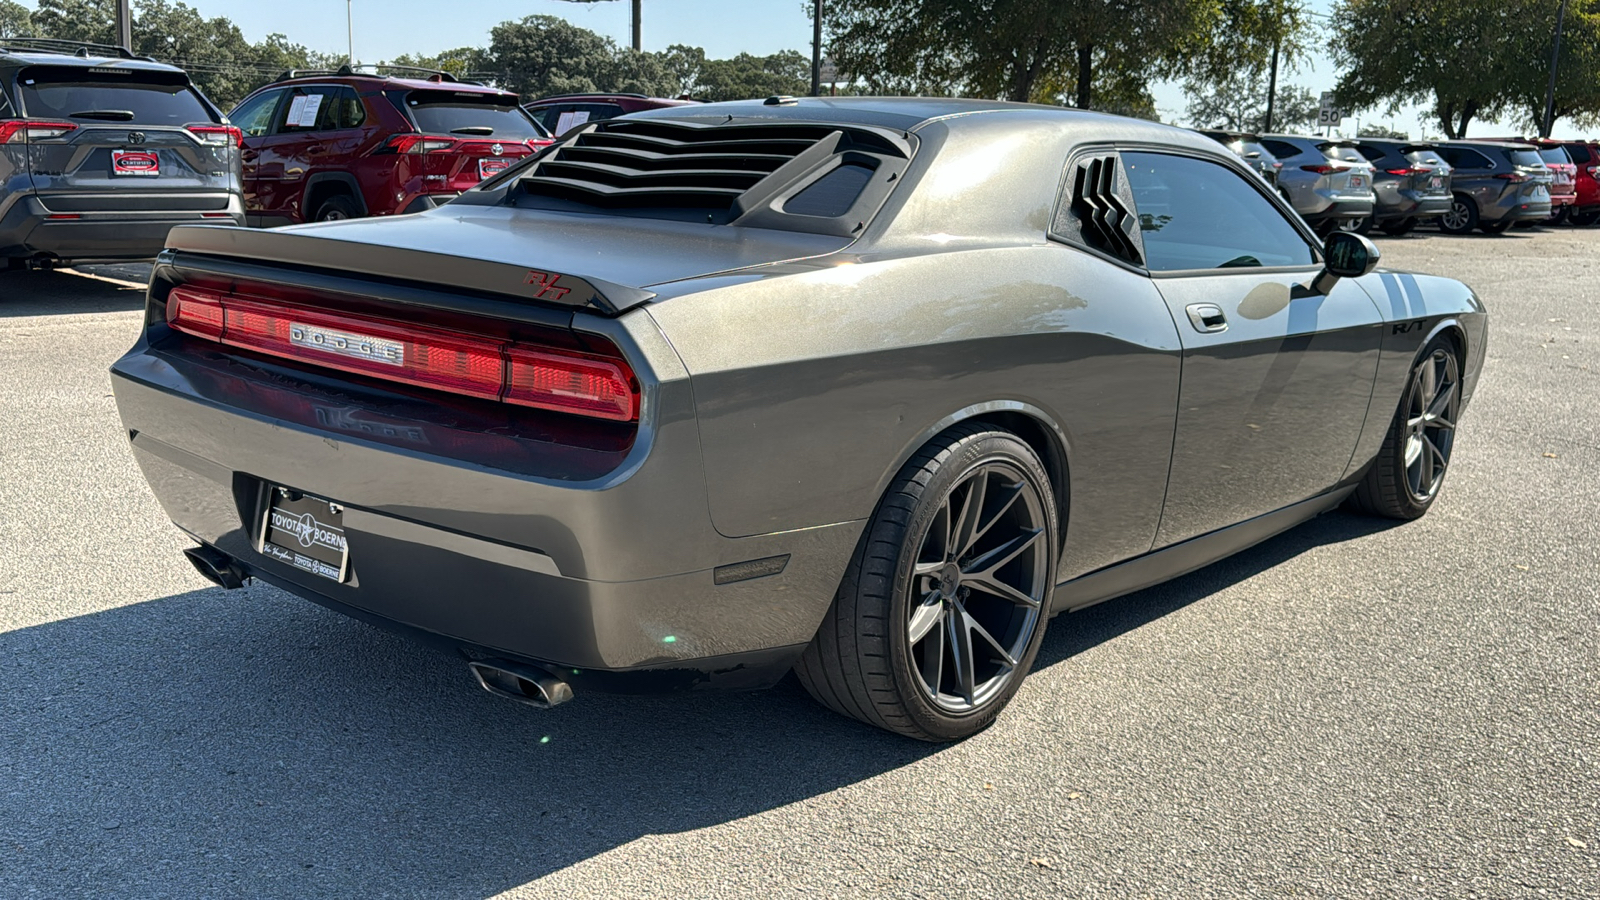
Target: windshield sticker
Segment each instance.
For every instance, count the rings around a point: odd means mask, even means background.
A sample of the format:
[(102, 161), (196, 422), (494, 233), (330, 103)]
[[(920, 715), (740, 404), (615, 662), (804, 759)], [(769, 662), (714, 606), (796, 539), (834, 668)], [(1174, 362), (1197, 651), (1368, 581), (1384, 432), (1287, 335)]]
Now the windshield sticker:
[(589, 119), (590, 113), (586, 111), (570, 111), (559, 114), (555, 133), (559, 135), (564, 133), (570, 129), (585, 124)]
[(324, 98), (323, 94), (312, 94), (303, 96), (305, 102), (298, 119), (294, 123), (301, 127), (310, 128), (316, 126), (317, 115)]

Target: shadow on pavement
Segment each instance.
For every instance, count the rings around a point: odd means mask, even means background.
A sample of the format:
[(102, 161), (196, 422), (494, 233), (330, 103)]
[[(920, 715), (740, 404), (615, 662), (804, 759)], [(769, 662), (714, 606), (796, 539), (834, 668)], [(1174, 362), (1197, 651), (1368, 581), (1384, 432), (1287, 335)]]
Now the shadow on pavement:
[(0, 271), (0, 318), (131, 311), (143, 309), (146, 288), (125, 285), (64, 271)]
[[(703, 828), (797, 803), (946, 751), (854, 724), (821, 709), (790, 679), (768, 693), (632, 698), (588, 695), (546, 714), (490, 697), (470, 682), (464, 664), (260, 585), (243, 591), (200, 590), (0, 635), (0, 852), (0, 894), (56, 896), (491, 896), (647, 835)], [(1039, 661), (1042, 668), (1116, 637), (1314, 547), (1370, 534), (1378, 522), (1335, 514), (1181, 580), (1054, 621)]]

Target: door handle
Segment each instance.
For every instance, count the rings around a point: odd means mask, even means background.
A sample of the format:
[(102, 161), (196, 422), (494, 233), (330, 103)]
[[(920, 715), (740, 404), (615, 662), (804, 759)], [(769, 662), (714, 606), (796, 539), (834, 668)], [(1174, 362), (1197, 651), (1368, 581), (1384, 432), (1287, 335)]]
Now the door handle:
[(1186, 310), (1189, 319), (1194, 327), (1202, 333), (1215, 333), (1225, 331), (1228, 327), (1225, 315), (1220, 307), (1206, 302), (1187, 305)]

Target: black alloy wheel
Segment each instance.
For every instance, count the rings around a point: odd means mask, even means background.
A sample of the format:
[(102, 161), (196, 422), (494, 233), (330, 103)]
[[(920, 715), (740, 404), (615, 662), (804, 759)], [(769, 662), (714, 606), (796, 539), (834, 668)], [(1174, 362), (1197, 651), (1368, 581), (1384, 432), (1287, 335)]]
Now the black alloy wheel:
[(1393, 518), (1414, 519), (1423, 515), (1437, 498), (1450, 464), (1461, 401), (1461, 371), (1455, 343), (1443, 334), (1430, 342), (1413, 368), (1402, 402), (1378, 455), (1353, 497), (1357, 506), (1368, 512)]
[(1032, 664), (1044, 634), (1054, 582), (1059, 530), (1054, 499), (1044, 467), (1028, 444), (1007, 431), (960, 425), (934, 441), (904, 467), (869, 524), (828, 615), (795, 669), (802, 683), (817, 700), (837, 712), (903, 735), (930, 741), (957, 741), (987, 727), (1011, 699)]

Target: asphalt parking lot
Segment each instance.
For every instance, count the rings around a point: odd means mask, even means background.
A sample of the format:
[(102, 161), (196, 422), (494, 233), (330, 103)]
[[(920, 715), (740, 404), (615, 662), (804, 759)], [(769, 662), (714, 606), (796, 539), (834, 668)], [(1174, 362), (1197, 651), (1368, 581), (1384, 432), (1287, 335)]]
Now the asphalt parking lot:
[(187, 541), (168, 524), (127, 453), (105, 369), (135, 338), (142, 292), (111, 279), (141, 277), (141, 266), (0, 275), (0, 897), (1026, 897), (1595, 898), (1600, 893), (1600, 291), (1600, 230), (1558, 229), (1461, 238), (1422, 234), (1379, 241), (1388, 265), (1461, 277), (1477, 289), (1493, 311), (1487, 372), (1463, 423), (1446, 493), (1425, 520), (1401, 525), (1336, 512), (1195, 575), (1052, 622), (1036, 670), (996, 727), (960, 745), (936, 748), (885, 735), (822, 711), (792, 681), (769, 693), (641, 699), (588, 695), (542, 713), (484, 694), (460, 663), (261, 585), (230, 593), (209, 587), (179, 555)]

